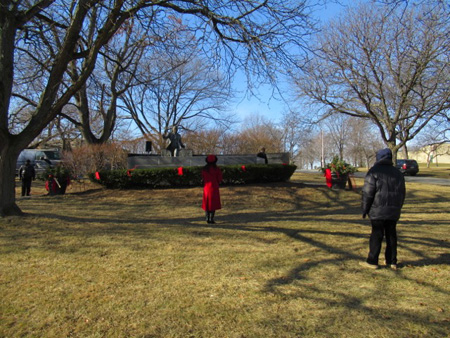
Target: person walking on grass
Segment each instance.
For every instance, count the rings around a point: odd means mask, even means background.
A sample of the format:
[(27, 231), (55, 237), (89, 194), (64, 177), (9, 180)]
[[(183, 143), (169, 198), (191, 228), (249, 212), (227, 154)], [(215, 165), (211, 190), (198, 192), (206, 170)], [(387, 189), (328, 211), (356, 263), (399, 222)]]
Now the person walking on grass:
[(222, 180), (222, 172), (220, 168), (216, 165), (218, 158), (214, 155), (208, 155), (206, 158), (206, 164), (202, 171), (202, 178), (204, 186), (203, 191), (202, 208), (206, 214), (206, 222), (209, 224), (215, 224), (214, 218), (216, 210), (221, 209), (221, 204), (219, 186)]
[(378, 151), (376, 155), (376, 162), (366, 175), (362, 192), (362, 210), (364, 219), (368, 215), (370, 219), (372, 228), (369, 243), (369, 252), (366, 262), (359, 262), (362, 266), (374, 269), (378, 269), (378, 262), (384, 236), (386, 239), (385, 260), (386, 266), (392, 269), (397, 269), (397, 239), (396, 226), (400, 216), (406, 193), (404, 176), (398, 169), (393, 166), (391, 150), (387, 148)]
[(19, 168), (19, 178), (21, 179), (22, 183), (22, 187), (21, 196), (30, 196), (32, 180), (35, 180), (35, 170), (33, 164), (32, 166), (30, 160), (26, 160), (26, 163)]

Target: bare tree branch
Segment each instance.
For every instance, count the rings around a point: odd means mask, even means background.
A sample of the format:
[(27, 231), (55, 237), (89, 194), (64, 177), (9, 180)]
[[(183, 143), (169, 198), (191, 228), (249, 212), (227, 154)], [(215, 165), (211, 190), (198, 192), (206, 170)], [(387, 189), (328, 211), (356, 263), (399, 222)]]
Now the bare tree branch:
[(395, 153), (412, 139), (431, 121), (450, 108), (450, 80), (448, 76), (450, 69), (449, 59), (450, 45), (448, 38), (449, 22), (446, 7), (436, 6), (431, 8), (426, 5), (397, 11), (387, 6), (378, 7), (375, 12), (371, 6), (361, 5), (330, 25), (318, 39), (317, 55), (298, 78), (297, 82), (301, 95), (325, 109), (327, 114), (344, 114), (371, 120), (377, 127), (384, 142)]

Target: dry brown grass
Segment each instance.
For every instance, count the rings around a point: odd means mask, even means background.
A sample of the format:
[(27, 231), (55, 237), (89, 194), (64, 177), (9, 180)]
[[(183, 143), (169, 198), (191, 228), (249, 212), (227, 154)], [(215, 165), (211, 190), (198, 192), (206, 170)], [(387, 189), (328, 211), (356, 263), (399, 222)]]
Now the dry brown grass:
[(438, 166), (437, 167), (434, 163), (428, 168), (427, 169), (426, 164), (419, 164), (420, 171), (419, 171), (418, 175), (422, 176), (439, 178), (450, 179), (450, 165), (448, 164), (442, 164)]
[[(437, 166), (435, 165), (437, 164), (433, 164), (428, 168), (427, 169), (426, 163), (419, 163), (419, 173), (416, 175), (423, 177), (430, 177), (435, 178), (450, 179), (450, 164), (441, 164)], [(359, 171), (362, 172), (366, 172), (368, 168), (360, 168)]]
[(0, 219), (0, 337), (360, 337), (447, 337), (449, 333), (449, 226), (450, 188), (407, 183), (408, 196), (399, 228), (399, 257), (404, 266), (397, 271), (382, 269), (375, 271), (361, 269), (358, 264), (367, 254), (369, 226), (359, 213), (360, 195), (352, 191), (334, 191), (326, 188), (320, 174), (313, 177), (295, 174), (291, 183), (222, 187), (223, 209), (217, 212), (217, 225), (205, 224), (201, 207), (201, 188), (130, 191), (110, 191), (90, 188), (69, 190), (69, 194), (55, 197), (44, 196), (41, 182), (34, 184), (32, 197), (17, 200), (28, 217)]

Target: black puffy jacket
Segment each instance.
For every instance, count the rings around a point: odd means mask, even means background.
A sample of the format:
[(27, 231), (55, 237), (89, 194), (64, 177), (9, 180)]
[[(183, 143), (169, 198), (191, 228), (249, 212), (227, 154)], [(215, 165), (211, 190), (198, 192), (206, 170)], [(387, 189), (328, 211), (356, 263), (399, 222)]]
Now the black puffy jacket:
[(385, 159), (376, 163), (367, 173), (363, 189), (362, 202), (362, 208), (363, 214), (368, 214), (371, 220), (399, 220), (405, 197), (405, 181), (402, 173), (392, 165), (391, 159)]

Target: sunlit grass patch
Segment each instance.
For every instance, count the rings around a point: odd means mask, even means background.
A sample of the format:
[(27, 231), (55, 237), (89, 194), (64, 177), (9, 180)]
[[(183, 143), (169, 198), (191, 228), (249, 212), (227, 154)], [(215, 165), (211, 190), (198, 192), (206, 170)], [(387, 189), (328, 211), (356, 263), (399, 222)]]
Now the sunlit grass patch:
[(39, 195), (17, 200), (27, 217), (0, 219), (0, 336), (75, 337), (302, 337), (367, 337), (367, 333), (377, 337), (447, 337), (449, 330), (449, 226), (450, 188), (408, 183), (406, 204), (398, 228), (400, 269), (396, 271), (384, 268), (375, 271), (365, 270), (357, 264), (367, 256), (370, 222), (361, 218), (359, 191), (333, 191), (326, 187), (320, 173), (312, 179), (295, 174), (291, 183), (221, 187), (223, 208), (217, 211), (217, 225), (206, 224), (201, 207), (201, 188), (127, 191), (90, 190), (54, 197)]

